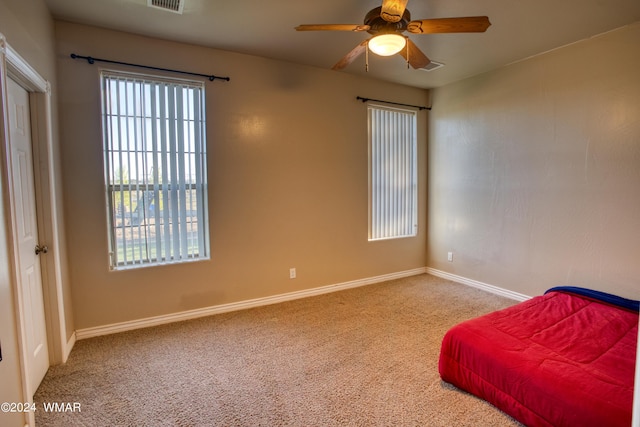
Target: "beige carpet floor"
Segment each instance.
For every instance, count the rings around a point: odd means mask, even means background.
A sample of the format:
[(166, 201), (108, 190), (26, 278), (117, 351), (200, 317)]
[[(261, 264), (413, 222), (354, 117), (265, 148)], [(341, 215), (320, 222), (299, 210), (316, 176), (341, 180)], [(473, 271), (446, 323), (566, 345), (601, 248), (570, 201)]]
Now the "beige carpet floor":
[(439, 350), (444, 333), (458, 322), (515, 304), (514, 301), (428, 275), (422, 275), (254, 309), (78, 341), (65, 365), (51, 367), (34, 397), (39, 409), (46, 402), (80, 403), (82, 412), (36, 412), (37, 426), (431, 426), (519, 426), (517, 422), (490, 405), (441, 381), (437, 369)]

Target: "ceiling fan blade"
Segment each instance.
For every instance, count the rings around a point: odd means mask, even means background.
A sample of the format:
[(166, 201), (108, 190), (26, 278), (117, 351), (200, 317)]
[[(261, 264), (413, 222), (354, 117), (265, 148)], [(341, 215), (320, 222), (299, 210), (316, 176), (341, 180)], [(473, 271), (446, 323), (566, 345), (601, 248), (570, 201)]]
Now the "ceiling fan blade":
[[(407, 47), (401, 50), (399, 53), (405, 60), (409, 59), (408, 60), (409, 64), (415, 69), (423, 68), (428, 65), (432, 61), (410, 40), (412, 39), (407, 38)], [(407, 49), (408, 51), (408, 58), (407, 57)]]
[(357, 32), (366, 31), (370, 29), (370, 25), (346, 24), (311, 24), (307, 25), (300, 25), (294, 28), (298, 31), (353, 31)]
[(469, 17), (445, 18), (433, 19), (415, 20), (410, 22), (407, 26), (407, 31), (411, 33), (418, 34), (447, 33), (470, 32), (484, 32), (491, 24), (487, 16), (473, 16)]
[(359, 44), (336, 63), (332, 68), (332, 70), (340, 70), (346, 67), (352, 63), (356, 58), (366, 51), (368, 39)]
[(382, 5), (380, 16), (387, 22), (398, 22), (401, 20), (406, 8), (407, 0), (383, 0)]

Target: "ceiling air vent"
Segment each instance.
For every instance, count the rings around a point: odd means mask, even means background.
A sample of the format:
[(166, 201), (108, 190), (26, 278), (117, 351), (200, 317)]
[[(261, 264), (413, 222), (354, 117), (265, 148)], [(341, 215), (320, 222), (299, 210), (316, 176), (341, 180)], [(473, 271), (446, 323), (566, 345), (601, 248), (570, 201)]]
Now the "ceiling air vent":
[(180, 14), (182, 14), (185, 0), (147, 0), (147, 6), (160, 9)]
[(435, 61), (432, 61), (424, 67), (422, 68), (420, 68), (420, 70), (427, 71), (432, 71), (439, 68), (443, 67), (445, 65), (444, 63), (440, 63)]

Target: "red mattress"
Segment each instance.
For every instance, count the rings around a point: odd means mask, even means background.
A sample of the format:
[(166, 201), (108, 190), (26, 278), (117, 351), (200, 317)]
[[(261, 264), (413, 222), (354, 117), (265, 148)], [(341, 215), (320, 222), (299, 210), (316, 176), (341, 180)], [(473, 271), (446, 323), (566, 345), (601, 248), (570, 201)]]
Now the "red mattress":
[(508, 308), (459, 324), (448, 331), (443, 340), (438, 368), (442, 379), (489, 402), (527, 426), (631, 426), (633, 387), (638, 328), (638, 308), (625, 308), (565, 290), (551, 290), (545, 294)]

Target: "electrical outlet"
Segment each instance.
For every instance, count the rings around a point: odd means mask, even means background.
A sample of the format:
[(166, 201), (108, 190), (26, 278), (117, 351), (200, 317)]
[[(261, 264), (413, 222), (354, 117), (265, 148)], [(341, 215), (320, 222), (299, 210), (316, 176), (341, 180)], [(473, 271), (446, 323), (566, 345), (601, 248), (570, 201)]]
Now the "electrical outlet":
[(447, 258), (449, 262), (453, 262), (453, 252), (448, 252)]
[(289, 278), (291, 279), (295, 279), (296, 277), (296, 268), (290, 268), (289, 273)]

